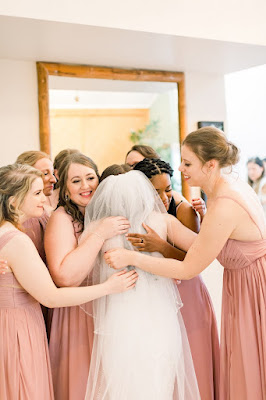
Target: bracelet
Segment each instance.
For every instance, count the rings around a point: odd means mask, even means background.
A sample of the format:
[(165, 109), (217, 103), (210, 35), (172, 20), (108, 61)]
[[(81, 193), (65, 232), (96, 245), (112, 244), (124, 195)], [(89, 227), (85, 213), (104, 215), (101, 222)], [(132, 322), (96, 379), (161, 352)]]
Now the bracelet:
[(93, 234), (97, 236), (101, 239), (104, 244), (105, 240), (101, 235), (96, 232), (90, 232)]

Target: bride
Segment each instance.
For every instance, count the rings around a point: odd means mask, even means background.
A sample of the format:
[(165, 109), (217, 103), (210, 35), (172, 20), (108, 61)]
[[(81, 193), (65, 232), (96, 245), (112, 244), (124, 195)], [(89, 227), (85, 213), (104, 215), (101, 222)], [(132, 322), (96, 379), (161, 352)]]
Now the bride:
[[(139, 278), (136, 286), (132, 291), (108, 296), (95, 301), (93, 307), (95, 332), (91, 364), (87, 387), (86, 400), (196, 400), (200, 399), (197, 383), (186, 333), (179, 309), (182, 305), (176, 285), (169, 279), (138, 270)], [(108, 177), (100, 184), (86, 209), (85, 220), (85, 229), (83, 237), (92, 232), (100, 219), (110, 216), (124, 215), (130, 222), (130, 232), (145, 233), (142, 223), (149, 225), (163, 238), (175, 236), (177, 228), (180, 235), (185, 235), (186, 229), (179, 221), (166, 213), (165, 208), (148, 179), (140, 171), (131, 171), (126, 174)], [(93, 274), (93, 285), (104, 281), (114, 272), (104, 261), (104, 252), (116, 247), (134, 249), (124, 235), (119, 235), (105, 242), (94, 265)], [(156, 257), (163, 257), (158, 253), (150, 253)]]

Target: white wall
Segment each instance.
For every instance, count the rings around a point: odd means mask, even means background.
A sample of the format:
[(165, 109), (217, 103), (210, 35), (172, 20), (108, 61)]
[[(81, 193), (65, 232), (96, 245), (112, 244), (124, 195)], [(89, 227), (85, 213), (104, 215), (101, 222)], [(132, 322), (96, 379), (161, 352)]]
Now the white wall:
[(187, 121), (188, 131), (189, 132), (197, 129), (197, 121), (224, 121), (226, 126), (226, 108), (225, 99), (224, 76), (221, 74), (218, 75), (194, 72), (186, 72), (185, 78), (186, 84)]
[(0, 156), (0, 165), (2, 166), (14, 162), (17, 156), (22, 152), (26, 150), (32, 150), (39, 149), (38, 122), (38, 108), (37, 85), (37, 80), (36, 67), (34, 62), (15, 61), (5, 60), (0, 60), (0, 133), (1, 137)]
[(228, 138), (240, 148), (240, 161), (236, 168), (242, 179), (247, 180), (247, 170), (246, 163), (249, 158), (257, 156), (262, 158), (266, 158), (266, 135), (265, 120), (266, 98), (266, 65), (227, 75), (225, 79), (226, 98), (228, 121)]

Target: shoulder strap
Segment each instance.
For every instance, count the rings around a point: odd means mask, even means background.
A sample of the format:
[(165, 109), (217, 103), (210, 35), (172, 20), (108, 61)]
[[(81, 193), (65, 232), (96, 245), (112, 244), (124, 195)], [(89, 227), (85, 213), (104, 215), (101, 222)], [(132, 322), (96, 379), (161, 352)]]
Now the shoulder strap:
[(18, 230), (11, 230), (5, 233), (1, 236), (0, 237), (0, 250), (15, 236), (23, 233)]
[(217, 199), (215, 200), (223, 198), (231, 200), (238, 204), (241, 208), (245, 210), (249, 217), (256, 226), (258, 229), (260, 233), (262, 239), (263, 239), (263, 235), (261, 230), (258, 224), (250, 213), (249, 211), (241, 202), (234, 198), (229, 196), (220, 196), (215, 198)]

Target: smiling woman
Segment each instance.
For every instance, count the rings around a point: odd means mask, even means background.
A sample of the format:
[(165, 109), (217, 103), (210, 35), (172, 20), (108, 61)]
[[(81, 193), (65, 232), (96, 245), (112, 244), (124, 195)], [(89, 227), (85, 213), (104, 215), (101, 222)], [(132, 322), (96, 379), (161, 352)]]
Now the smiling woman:
[(0, 168), (0, 258), (6, 259), (10, 268), (5, 275), (0, 275), (0, 396), (1, 400), (26, 399), (54, 400), (51, 372), (46, 333), (39, 302), (49, 307), (59, 307), (83, 304), (95, 298), (119, 291), (127, 290), (134, 285), (136, 274), (115, 274), (105, 285), (83, 288), (57, 288), (51, 278), (45, 265), (40, 258), (31, 240), (20, 229), (22, 223), (28, 218), (39, 217), (43, 212), (43, 204), (45, 200), (41, 171), (26, 165), (15, 164)]
[[(115, 217), (102, 220), (93, 231), (88, 233), (83, 242), (78, 245), (78, 239), (83, 230), (84, 213), (86, 205), (91, 201), (99, 182), (99, 178), (97, 166), (91, 159), (80, 153), (74, 153), (67, 155), (59, 169), (59, 202), (58, 207), (49, 220), (45, 234), (45, 247), (48, 265), (51, 274), (55, 283), (59, 286), (86, 286), (90, 284), (90, 272), (94, 261), (105, 240), (120, 233), (126, 233), (129, 226), (128, 221), (122, 217)], [(55, 395), (56, 399), (77, 400), (83, 400), (85, 396), (86, 386), (89, 370), (94, 329), (92, 316), (91, 303), (86, 304), (87, 314), (79, 307), (60, 308), (53, 311), (49, 346)]]

